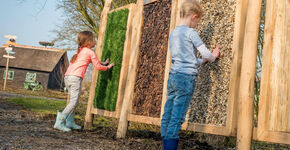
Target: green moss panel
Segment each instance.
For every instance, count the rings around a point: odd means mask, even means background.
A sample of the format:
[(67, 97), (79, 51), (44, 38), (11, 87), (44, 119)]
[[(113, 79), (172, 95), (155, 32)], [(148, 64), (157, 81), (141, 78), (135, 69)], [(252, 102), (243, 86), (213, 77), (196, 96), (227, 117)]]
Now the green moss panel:
[(110, 58), (110, 62), (114, 63), (114, 67), (108, 71), (102, 72), (104, 71), (99, 71), (97, 83), (95, 91), (94, 106), (95, 108), (102, 109), (110, 111), (115, 111), (116, 107), (116, 103), (118, 94), (119, 81), (122, 63), (123, 52), (126, 35), (128, 15), (129, 15), (129, 9), (122, 9), (108, 14), (107, 23), (104, 40), (101, 60), (104, 61), (108, 58)]

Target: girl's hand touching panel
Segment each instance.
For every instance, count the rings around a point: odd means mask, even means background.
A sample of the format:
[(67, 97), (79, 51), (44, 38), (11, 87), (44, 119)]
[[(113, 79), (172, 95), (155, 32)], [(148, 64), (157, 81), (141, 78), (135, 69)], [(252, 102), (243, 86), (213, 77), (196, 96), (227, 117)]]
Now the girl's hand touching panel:
[(108, 57), (105, 62), (101, 62), (102, 65), (107, 65), (109, 62), (110, 61)]
[(109, 70), (110, 69), (114, 66), (114, 63), (112, 63), (107, 66)]

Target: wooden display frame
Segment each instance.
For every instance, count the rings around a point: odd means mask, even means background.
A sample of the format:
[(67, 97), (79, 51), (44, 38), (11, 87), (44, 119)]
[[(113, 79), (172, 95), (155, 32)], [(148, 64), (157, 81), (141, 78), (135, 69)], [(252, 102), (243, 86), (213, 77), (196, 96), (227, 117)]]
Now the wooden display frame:
[[(273, 0), (267, 0), (266, 11), (264, 41), (267, 41), (264, 43), (263, 56), (263, 61), (261, 83), (261, 87), (259, 107), (258, 123), (258, 127), (254, 131), (254, 139), (262, 141), (273, 142), (277, 143), (290, 144), (290, 119), (289, 106), (290, 108), (289, 85), (290, 81), (289, 80), (282, 81), (280, 77), (284, 74), (288, 75), (288, 79), (290, 71), (289, 66), (290, 64), (289, 59), (284, 58), (289, 56), (289, 49), (287, 50), (290, 46), (290, 18), (289, 14), (290, 6), (290, 2), (286, 0), (281, 1)], [(281, 126), (277, 126), (278, 121), (280, 124), (282, 117), (285, 123), (283, 128), (287, 128), (287, 131), (284, 132), (280, 131)], [(278, 117), (279, 113), (286, 114), (288, 110), (288, 116), (281, 116), (280, 121)], [(288, 92), (283, 90), (288, 83)], [(276, 69), (280, 69), (284, 72), (275, 71)], [(276, 108), (271, 110), (270, 105)], [(270, 118), (271, 112), (274, 116)], [(272, 83), (274, 79), (275, 81), (274, 86)], [(270, 125), (274, 123), (276, 121), (276, 125)], [(279, 96), (275, 97), (278, 92)], [(269, 127), (272, 126), (272, 129)], [(272, 120), (272, 118), (276, 120)]]
[[(232, 55), (233, 61), (231, 66), (231, 70), (229, 87), (229, 91), (227, 111), (227, 116), (226, 125), (224, 126), (212, 125), (206, 124), (192, 123), (188, 123), (188, 114), (187, 116), (185, 124), (183, 124), (183, 129), (199, 132), (219, 135), (228, 136), (235, 136), (237, 131), (236, 132), (237, 126), (237, 115), (239, 90), (240, 80), (241, 67), (242, 63), (243, 48), (245, 29), (246, 16), (248, 7), (248, 0), (237, 0), (236, 3), (234, 31), (232, 50)], [(179, 10), (180, 8), (180, 3), (179, 5)]]
[[(182, 128), (184, 130), (189, 130), (199, 132), (228, 136), (235, 136), (236, 132), (237, 124), (237, 110), (238, 100), (240, 75), (241, 69), (241, 61), (245, 27), (248, 0), (237, 0), (237, 3), (235, 15), (236, 17), (234, 31), (234, 38), (232, 55), (233, 61), (231, 71), (231, 78), (230, 82), (228, 103), (227, 112), (227, 117), (226, 126), (222, 126), (203, 124), (192, 123), (188, 123), (188, 114)], [(164, 78), (163, 91), (161, 110), (161, 114), (159, 118), (137, 115), (132, 114), (132, 109), (131, 111), (133, 97), (135, 80), (136, 76), (137, 58), (139, 51), (139, 46), (142, 32), (141, 27), (143, 23), (143, 14), (142, 14), (144, 6), (151, 3), (158, 1), (154, 0), (144, 4), (143, 0), (142, 10), (140, 6), (136, 11), (142, 11), (139, 19), (141, 19), (137, 32), (137, 37), (138, 42), (132, 44), (133, 51), (136, 53), (133, 57), (131, 55), (130, 65), (130, 69), (127, 82), (123, 106), (128, 106), (122, 108), (122, 112), (124, 112), (125, 117), (121, 115), (117, 135), (117, 137), (124, 137), (126, 133), (127, 127), (127, 121), (132, 121), (136, 122), (156, 125), (160, 125), (166, 99), (167, 89), (167, 83), (169, 76), (169, 72), (171, 64), (171, 59), (169, 47), (167, 52), (165, 72)], [(171, 18), (170, 25), (170, 29), (169, 33), (177, 26), (180, 19), (179, 14), (180, 9), (181, 5), (185, 0), (172, 0)], [(125, 105), (124, 103), (129, 103)]]
[[(253, 83), (246, 71), (242, 71), (242, 63), (246, 63), (246, 57), (250, 57), (254, 59), (254, 53), (245, 53), (254, 47), (252, 42), (248, 47), (244, 44), (245, 36), (251, 36), (254, 42), (255, 37), (250, 35), (256, 35), (256, 29), (250, 30), (251, 21), (257, 23), (259, 19), (247, 19), (247, 13), (255, 11), (255, 16), (260, 14), (255, 10), (261, 2), (252, 3), (256, 5), (249, 7), (250, 0), (236, 0), (234, 32), (232, 50), (232, 56), (233, 60), (231, 68), (226, 125), (224, 126), (206, 124), (192, 123), (188, 123), (188, 115), (181, 129), (199, 132), (228, 136), (236, 136), (239, 121), (246, 117), (247, 122), (251, 122), (250, 110), (241, 110), (251, 102), (243, 100), (251, 97), (251, 88), (246, 91), (241, 90), (247, 85)], [(120, 118), (117, 134), (117, 138), (125, 137), (128, 127), (128, 121), (132, 121), (147, 124), (160, 125), (166, 99), (167, 89), (167, 83), (169, 76), (169, 72), (171, 64), (169, 46), (168, 46), (163, 86), (163, 93), (161, 107), (161, 114), (159, 118), (137, 115), (132, 114), (132, 104), (134, 93), (134, 87), (136, 80), (138, 55), (140, 48), (143, 20), (143, 11), (145, 5), (158, 1), (154, 0), (144, 4), (144, 0), (137, 0), (136, 9), (134, 4), (122, 8), (130, 8), (130, 14), (135, 14), (129, 16), (127, 27), (131, 32), (126, 34), (126, 42), (125, 46), (130, 52), (126, 52), (125, 62), (127, 62), (127, 71), (121, 73), (122, 81), (124, 87), (118, 90), (123, 90), (123, 98), (117, 104), (119, 113), (106, 111), (93, 108), (94, 91), (96, 86), (97, 72), (94, 70), (92, 83), (85, 125), (92, 124), (92, 114), (97, 114), (110, 117)], [(290, 10), (290, 2), (285, 0), (281, 3), (276, 0), (267, 0), (267, 4), (265, 32), (265, 40), (263, 58), (262, 78), (261, 87), (261, 97), (259, 105), (258, 127), (254, 128), (247, 126), (246, 132), (243, 136), (242, 130), (238, 130), (241, 133), (237, 137), (247, 138), (246, 143), (252, 139), (263, 141), (287, 144), (290, 144), (290, 132), (273, 131), (269, 130), (269, 108), (270, 102), (269, 95), (271, 82), (270, 74), (272, 67), (272, 56), (277, 54), (273, 52), (273, 46), (282, 48), (289, 47), (289, 39), (290, 35), (289, 24), (289, 16), (286, 12)], [(104, 32), (106, 27), (107, 14), (120, 9), (109, 11), (111, 4), (111, 0), (107, 0), (102, 15), (98, 44), (96, 53), (99, 58), (101, 57), (102, 44), (104, 36)], [(172, 0), (171, 16), (169, 34), (177, 26), (180, 19), (179, 14), (181, 4), (186, 0)], [(241, 78), (248, 81), (244, 84), (240, 84)], [(285, 55), (289, 56), (289, 52), (285, 51), (279, 51)], [(286, 43), (274, 42), (278, 39), (284, 42), (286, 38)], [(244, 107), (238, 107), (239, 102)], [(238, 109), (241, 112), (238, 119)], [(253, 132), (247, 131), (253, 128)], [(238, 142), (238, 146), (242, 144), (242, 142)], [(289, 100), (287, 107), (290, 107)], [(283, 34), (285, 37), (278, 36)], [(290, 116), (287, 116), (289, 120), (290, 123)], [(289, 65), (287, 71), (289, 73)], [(249, 133), (253, 136), (248, 136)], [(284, 61), (288, 61), (286, 58)], [(122, 68), (124, 67), (122, 63)]]
[[(128, 121), (130, 121), (142, 123), (157, 125), (160, 125), (161, 123), (161, 116), (159, 118), (155, 117), (144, 116), (140, 115), (136, 115), (132, 114), (132, 110), (130, 110), (130, 112), (128, 115)], [(166, 61), (165, 72), (164, 71), (165, 78), (164, 76), (163, 94), (166, 90), (168, 77), (169, 75), (169, 71), (171, 63), (171, 58), (170, 54), (169, 45), (168, 45)], [(175, 18), (176, 20), (177, 9), (174, 8), (177, 7), (178, 0), (172, 0), (171, 17), (169, 31), (169, 36), (171, 32), (175, 27)], [(163, 102), (166, 101), (166, 94), (164, 98), (164, 93), (162, 96), (161, 110), (161, 114), (163, 113), (163, 106), (164, 106)], [(148, 3), (144, 4), (143, 8), (145, 7), (144, 6), (155, 2), (160, 0), (150, 0)], [(142, 32), (140, 29), (140, 37), (137, 37), (141, 39)], [(132, 102), (133, 98), (133, 96), (131, 101), (130, 99), (130, 102)], [(137, 63), (136, 64), (133, 64), (137, 66)], [(130, 108), (132, 107), (130, 104)], [(142, 21), (141, 26), (143, 23)], [(136, 58), (136, 63), (137, 61), (137, 59)], [(133, 77), (136, 78), (136, 77), (137, 76)], [(143, 9), (142, 10), (143, 13)], [(143, 17), (143, 15), (141, 16)], [(143, 18), (142, 19), (143, 22)]]
[(126, 39), (125, 40), (123, 54), (120, 76), (118, 91), (118, 95), (116, 103), (116, 110), (112, 112), (106, 110), (94, 108), (93, 103), (95, 95), (95, 90), (97, 82), (98, 75), (98, 71), (94, 69), (92, 77), (92, 81), (90, 89), (90, 93), (88, 103), (85, 121), (85, 128), (88, 128), (92, 126), (92, 114), (96, 114), (109, 117), (119, 118), (121, 111), (123, 100), (127, 78), (128, 69), (130, 56), (130, 50), (132, 34), (132, 23), (134, 15), (135, 4), (129, 4), (125, 6), (116, 9), (110, 10), (111, 6), (112, 0), (106, 0), (104, 9), (103, 9), (101, 21), (100, 26), (100, 31), (99, 31), (97, 47), (96, 52), (98, 58), (101, 58), (102, 54), (103, 43), (107, 22), (107, 18), (108, 14), (109, 14), (116, 11), (124, 9), (129, 9), (129, 13), (127, 23)]

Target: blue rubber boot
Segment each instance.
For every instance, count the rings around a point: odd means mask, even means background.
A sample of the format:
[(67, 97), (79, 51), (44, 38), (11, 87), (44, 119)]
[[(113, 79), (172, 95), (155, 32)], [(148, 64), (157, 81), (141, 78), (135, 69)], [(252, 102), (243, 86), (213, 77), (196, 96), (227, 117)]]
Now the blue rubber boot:
[(76, 124), (75, 123), (74, 118), (75, 114), (73, 113), (71, 113), (66, 119), (66, 127), (73, 129), (79, 130), (80, 128), (81, 130), (81, 126), (80, 126)]
[(167, 149), (166, 148), (166, 142), (167, 140), (163, 138), (162, 137), (162, 142), (163, 150)]
[(65, 122), (64, 124), (66, 116), (63, 114), (59, 112), (58, 112), (55, 124), (54, 123), (54, 128), (62, 131), (67, 132), (71, 131), (71, 129), (65, 126)]
[(163, 146), (163, 150), (177, 150), (178, 149), (178, 145), (179, 139), (164, 139), (162, 140)]

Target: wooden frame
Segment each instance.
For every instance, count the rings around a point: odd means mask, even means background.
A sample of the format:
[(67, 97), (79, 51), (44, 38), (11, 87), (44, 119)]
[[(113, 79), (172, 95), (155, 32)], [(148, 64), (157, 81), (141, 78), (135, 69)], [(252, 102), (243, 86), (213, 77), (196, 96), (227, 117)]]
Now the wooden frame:
[[(161, 106), (161, 113), (159, 118), (146, 116), (132, 114), (132, 110), (130, 110), (130, 112), (128, 115), (128, 121), (151, 124), (155, 125), (159, 125), (161, 124), (161, 120), (164, 109), (164, 107), (163, 109), (166, 99), (167, 86), (167, 82), (169, 75), (169, 71), (171, 64), (171, 58), (169, 48), (169, 46), (168, 45), (167, 53), (165, 70), (164, 75), (163, 88), (163, 92)], [(176, 9), (178, 1), (179, 0), (172, 0), (171, 19), (170, 24), (169, 34), (170, 36), (171, 31), (175, 28), (177, 9)], [(160, 0), (150, 0), (148, 3), (144, 4), (144, 6), (155, 2)], [(142, 32), (140, 29), (140, 40), (141, 38)], [(136, 64), (133, 64), (137, 66), (137, 58), (136, 60)], [(130, 102), (131, 103), (133, 99), (133, 95), (132, 98), (130, 101)], [(130, 108), (132, 107), (131, 104), (130, 104)], [(143, 23), (142, 21), (141, 26)], [(136, 74), (135, 77), (133, 78), (136, 78)], [(143, 17), (142, 20), (143, 22)]]
[[(236, 132), (237, 125), (236, 120), (237, 122), (237, 111), (238, 102), (239, 86), (241, 67), (241, 59), (243, 52), (242, 50), (244, 37), (246, 17), (248, 0), (237, 0), (235, 15), (234, 35), (233, 39), (232, 52), (233, 63), (232, 64), (231, 70), (228, 101), (227, 114), (226, 126), (211, 125), (195, 123), (188, 123), (189, 111), (186, 117), (186, 120), (182, 127), (183, 130), (189, 130), (199, 132), (228, 136), (235, 136)], [(179, 0), (174, 2), (175, 6), (173, 12), (177, 13), (170, 18), (176, 17), (175, 22), (171, 24), (170, 28), (174, 28), (177, 24), (179, 22), (180, 18), (179, 14), (181, 5), (185, 0)], [(164, 88), (162, 104), (162, 113), (164, 112), (163, 108), (166, 100), (166, 96), (167, 92), (166, 89), (168, 77), (168, 73), (171, 65), (171, 62), (167, 60), (167, 65), (165, 78), (164, 83)], [(170, 56), (168, 55), (169, 59), (170, 61)], [(168, 49), (168, 53), (170, 53), (169, 51)]]
[[(241, 62), (243, 43), (245, 27), (248, 0), (237, 0), (236, 17), (234, 34), (233, 51), (232, 50), (233, 61), (231, 75), (230, 88), (230, 92), (228, 101), (227, 116), (228, 116), (226, 126), (207, 125), (205, 124), (188, 123), (188, 114), (186, 118), (186, 121), (183, 125), (182, 129), (187, 130), (206, 133), (222, 135), (227, 136), (234, 136), (236, 132), (237, 124), (236, 125), (237, 115), (237, 111), (236, 113), (239, 88), (239, 83), (241, 68)], [(131, 114), (131, 108), (133, 96), (133, 91), (136, 75), (136, 71), (137, 61), (136, 57), (138, 56), (139, 48), (140, 41), (131, 44), (137, 44), (131, 47), (135, 49), (131, 49), (137, 54), (132, 54), (130, 62), (130, 69), (127, 82), (122, 112), (124, 112), (125, 117), (121, 115), (117, 135), (117, 137), (124, 137), (126, 133), (127, 127), (127, 121), (132, 121), (136, 122), (152, 124), (156, 125), (160, 125), (166, 99), (167, 89), (167, 80), (168, 80), (171, 63), (170, 59), (171, 59), (169, 48), (167, 52), (165, 72), (164, 78), (163, 91), (162, 101), (161, 112), (160, 118), (156, 118), (138, 115)], [(172, 0), (172, 7), (171, 14), (170, 29), (169, 34), (173, 30), (179, 21), (180, 20), (179, 13), (181, 5), (185, 0)], [(143, 14), (137, 19), (141, 19), (138, 30), (138, 36), (137, 40), (140, 40), (142, 31), (141, 32), (141, 27), (143, 19)], [(144, 5), (157, 1), (155, 0), (149, 2)], [(139, 5), (138, 11), (141, 11), (141, 7)]]
[(92, 77), (92, 81), (90, 91), (88, 106), (86, 114), (85, 124), (85, 128), (88, 128), (92, 126), (92, 114), (96, 114), (104, 116), (119, 118), (121, 111), (125, 89), (126, 82), (127, 78), (128, 68), (130, 56), (130, 50), (132, 30), (132, 24), (134, 13), (135, 4), (131, 4), (109, 11), (111, 4), (112, 0), (108, 0), (105, 2), (105, 6), (102, 13), (102, 17), (100, 27), (99, 35), (96, 52), (98, 58), (101, 58), (103, 45), (104, 36), (106, 28), (108, 14), (125, 8), (129, 9), (129, 13), (127, 23), (126, 39), (124, 45), (123, 55), (120, 76), (118, 91), (118, 95), (116, 105), (116, 110), (113, 112), (105, 110), (94, 108), (93, 103), (95, 95), (95, 91), (98, 75), (98, 71), (94, 69)]
[[(258, 126), (254, 131), (254, 139), (263, 141), (287, 144), (290, 144), (290, 115), (289, 111), (290, 103), (289, 87), (290, 83), (289, 77), (290, 69), (289, 70), (290, 62), (287, 57), (289, 56), (290, 38), (290, 15), (289, 17), (290, 4), (289, 0), (284, 0), (280, 1), (274, 0), (267, 0), (266, 11), (264, 41), (266, 41), (264, 44), (263, 57), (263, 61), (261, 83), (261, 87), (259, 107)], [(284, 75), (286, 80), (282, 79)]]
[(131, 46), (131, 50), (129, 66), (127, 81), (125, 89), (124, 99), (123, 101), (121, 113), (116, 137), (119, 138), (123, 138), (127, 135), (126, 134), (128, 127), (128, 119), (129, 109), (131, 105), (132, 102), (134, 85), (136, 80), (136, 75), (137, 61), (136, 57), (138, 57), (139, 49), (139, 45), (141, 41), (141, 32), (143, 21), (143, 16), (144, 0), (138, 0), (137, 3), (135, 14), (133, 21), (132, 37), (137, 37), (133, 39), (132, 38)]
[(237, 127), (237, 149), (243, 149), (247, 150), (251, 148), (251, 143), (253, 132), (253, 125), (254, 103), (254, 82), (256, 70), (257, 54), (257, 46), (259, 30), (261, 14), (262, 0), (258, 0), (252, 1), (250, 0), (248, 3), (247, 18), (246, 20), (245, 31), (243, 48), (242, 65), (242, 70), (240, 79), (239, 102), (238, 112), (239, 112), (238, 116)]

